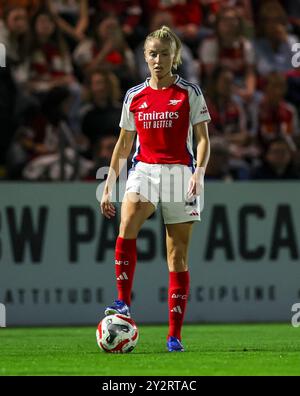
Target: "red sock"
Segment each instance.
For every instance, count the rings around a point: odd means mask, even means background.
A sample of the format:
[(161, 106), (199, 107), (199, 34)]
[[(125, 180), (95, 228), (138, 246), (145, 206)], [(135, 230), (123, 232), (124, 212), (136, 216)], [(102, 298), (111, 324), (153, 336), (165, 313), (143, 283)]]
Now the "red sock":
[(169, 272), (169, 289), (168, 293), (169, 315), (169, 332), (168, 337), (171, 336), (175, 337), (181, 340), (181, 330), (183, 323), (187, 302), (189, 291), (189, 285), (190, 281), (189, 276), (189, 271), (183, 272)]
[(136, 239), (124, 239), (119, 236), (116, 241), (115, 256), (115, 270), (117, 281), (118, 299), (123, 301), (130, 306), (131, 302), (131, 293), (132, 289), (133, 281), (137, 258), (136, 245)]

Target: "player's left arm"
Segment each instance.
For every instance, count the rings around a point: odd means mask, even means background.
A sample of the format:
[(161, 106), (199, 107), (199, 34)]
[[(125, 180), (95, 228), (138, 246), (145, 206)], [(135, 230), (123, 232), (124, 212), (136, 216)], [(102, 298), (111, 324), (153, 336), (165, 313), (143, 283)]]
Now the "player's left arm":
[(204, 187), (204, 176), (206, 167), (209, 160), (210, 154), (210, 144), (208, 132), (207, 122), (201, 122), (193, 125), (193, 130), (196, 142), (196, 159), (197, 163), (195, 171), (192, 176), (189, 183), (188, 196), (199, 195)]

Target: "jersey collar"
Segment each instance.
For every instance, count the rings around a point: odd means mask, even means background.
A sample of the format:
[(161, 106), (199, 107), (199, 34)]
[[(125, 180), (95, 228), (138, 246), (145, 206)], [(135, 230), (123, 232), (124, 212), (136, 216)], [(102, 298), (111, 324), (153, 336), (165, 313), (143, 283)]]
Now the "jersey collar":
[[(175, 74), (176, 78), (173, 84), (177, 84), (180, 79), (179, 75), (176, 74), (176, 76)], [(149, 81), (150, 81), (150, 77), (147, 77), (145, 83), (146, 86), (150, 86)]]

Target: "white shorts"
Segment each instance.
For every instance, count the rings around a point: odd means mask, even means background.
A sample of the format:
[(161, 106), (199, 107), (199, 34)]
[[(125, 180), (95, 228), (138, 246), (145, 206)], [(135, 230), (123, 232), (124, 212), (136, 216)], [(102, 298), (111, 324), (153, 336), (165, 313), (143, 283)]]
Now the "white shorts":
[(136, 166), (130, 169), (126, 187), (125, 194), (129, 192), (135, 192), (141, 195), (141, 201), (144, 198), (152, 203), (156, 209), (159, 202), (161, 205), (163, 218), (165, 224), (173, 224), (194, 221), (200, 221), (200, 214), (204, 205), (204, 191), (198, 196), (188, 201), (186, 197), (188, 189), (188, 184), (193, 172), (189, 166), (177, 164), (150, 164), (138, 162)]

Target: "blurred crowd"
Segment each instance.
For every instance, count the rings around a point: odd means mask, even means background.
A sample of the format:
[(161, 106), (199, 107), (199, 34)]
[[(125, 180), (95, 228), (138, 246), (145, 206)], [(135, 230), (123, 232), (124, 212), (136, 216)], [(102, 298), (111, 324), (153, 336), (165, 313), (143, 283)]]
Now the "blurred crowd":
[(200, 85), (206, 99), (212, 120), (209, 125), (211, 144), (211, 156), (206, 174), (206, 180), (248, 180), (262, 179), (291, 180), (300, 178), (300, 139), (298, 119), (300, 115), (300, 0), (110, 0), (0, 0), (0, 42), (6, 49), (5, 67), (0, 67), (0, 180), (94, 180), (99, 167), (109, 165), (113, 149), (118, 138), (122, 100), (127, 89), (144, 80), (149, 75), (143, 53), (143, 42), (148, 33), (164, 25), (172, 27), (183, 41), (183, 63), (178, 71), (183, 78)]

